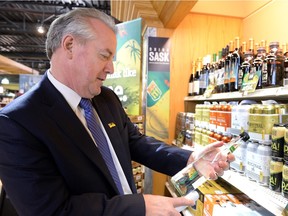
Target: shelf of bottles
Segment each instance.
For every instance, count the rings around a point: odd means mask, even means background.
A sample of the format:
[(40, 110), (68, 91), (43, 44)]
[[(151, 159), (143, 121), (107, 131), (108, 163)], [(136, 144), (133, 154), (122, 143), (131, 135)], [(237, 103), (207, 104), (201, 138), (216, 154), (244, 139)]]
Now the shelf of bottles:
[[(245, 41), (240, 48), (239, 37), (235, 37), (235, 42), (230, 41), (228, 45), (216, 54), (204, 56), (202, 60), (199, 57), (196, 62), (192, 62), (192, 70), (189, 81), (188, 96), (184, 100), (212, 100), (220, 98), (226, 98), (230, 99), (246, 97), (258, 97), (256, 98), (273, 96), (280, 97), (287, 94), (288, 78), (288, 52), (287, 48), (288, 44), (283, 44), (281, 48), (279, 42), (270, 42), (268, 46), (264, 40), (259, 43), (254, 43), (253, 39), (249, 39), (249, 49), (245, 48), (248, 46)], [(277, 87), (284, 87), (282, 88), (275, 88)], [(192, 98), (189, 96), (195, 96)]]

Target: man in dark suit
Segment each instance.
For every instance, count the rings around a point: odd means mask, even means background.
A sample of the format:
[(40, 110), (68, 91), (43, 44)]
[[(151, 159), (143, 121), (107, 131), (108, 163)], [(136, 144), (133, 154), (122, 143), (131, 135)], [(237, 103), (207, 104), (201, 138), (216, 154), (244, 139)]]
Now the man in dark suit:
[[(182, 198), (173, 198), (136, 193), (132, 172), (131, 159), (153, 169), (168, 175), (173, 175), (190, 163), (194, 161), (199, 154), (168, 145), (153, 138), (140, 134), (125, 113), (117, 96), (109, 89), (101, 86), (108, 73), (113, 73), (113, 58), (116, 48), (115, 25), (110, 17), (94, 9), (76, 9), (56, 19), (52, 24), (47, 35), (46, 47), (47, 55), (51, 62), (51, 68), (47, 71), (42, 80), (29, 91), (16, 99), (0, 111), (0, 176), (4, 187), (11, 201), (20, 215), (35, 216), (45, 215), (94, 216), (103, 215), (107, 216), (180, 215), (174, 207), (185, 205), (191, 205), (195, 202)], [(94, 113), (104, 135), (121, 184), (118, 188), (99, 149), (99, 143), (94, 139), (88, 123), (85, 118), (87, 113), (79, 104), (83, 97), (90, 100), (94, 108)], [(211, 178), (216, 178), (216, 174), (222, 175), (224, 170), (229, 166), (228, 162), (233, 159), (233, 155), (224, 156), (214, 165), (200, 158), (199, 163), (205, 165)], [(205, 153), (213, 154), (222, 144), (221, 142), (212, 145), (202, 151), (201, 155)]]

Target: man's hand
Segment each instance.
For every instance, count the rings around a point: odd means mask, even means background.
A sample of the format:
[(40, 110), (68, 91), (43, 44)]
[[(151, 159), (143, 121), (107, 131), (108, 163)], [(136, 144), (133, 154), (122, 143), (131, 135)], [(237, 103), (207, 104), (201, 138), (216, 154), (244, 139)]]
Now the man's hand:
[(207, 178), (212, 179), (217, 179), (218, 177), (223, 175), (225, 170), (229, 169), (229, 163), (233, 161), (235, 158), (233, 154), (229, 154), (219, 153), (217, 156), (217, 161), (216, 159), (213, 163), (213, 160), (218, 152), (220, 152), (220, 148), (225, 143), (221, 142), (215, 142), (213, 143), (208, 145), (199, 151), (196, 151), (192, 153), (188, 161), (188, 164), (192, 162), (194, 162), (194, 168), (201, 174), (199, 175), (203, 175)]
[(155, 195), (150, 195), (146, 194), (148, 195), (143, 195), (144, 197), (146, 209), (146, 216), (178, 216), (182, 215), (174, 208), (181, 206), (192, 206), (195, 204), (194, 201), (186, 199), (185, 197), (181, 197), (175, 198), (161, 196)]

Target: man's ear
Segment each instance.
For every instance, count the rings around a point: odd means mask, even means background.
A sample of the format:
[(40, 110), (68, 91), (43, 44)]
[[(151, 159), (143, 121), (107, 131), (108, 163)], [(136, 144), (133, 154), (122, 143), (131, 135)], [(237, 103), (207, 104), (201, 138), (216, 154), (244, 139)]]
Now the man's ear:
[(75, 40), (74, 39), (71, 35), (68, 35), (64, 37), (62, 41), (62, 46), (68, 58), (72, 58), (72, 51)]

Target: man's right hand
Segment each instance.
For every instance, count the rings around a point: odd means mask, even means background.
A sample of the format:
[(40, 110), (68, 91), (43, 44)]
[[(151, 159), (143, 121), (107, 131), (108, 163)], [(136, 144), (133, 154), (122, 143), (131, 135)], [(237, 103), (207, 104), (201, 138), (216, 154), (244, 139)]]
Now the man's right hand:
[(146, 216), (180, 216), (181, 214), (175, 209), (176, 207), (185, 206), (192, 206), (195, 204), (194, 201), (186, 199), (185, 197), (179, 197), (175, 198), (167, 197), (156, 195), (151, 195), (145, 194), (147, 195), (142, 195), (144, 196), (146, 211)]

